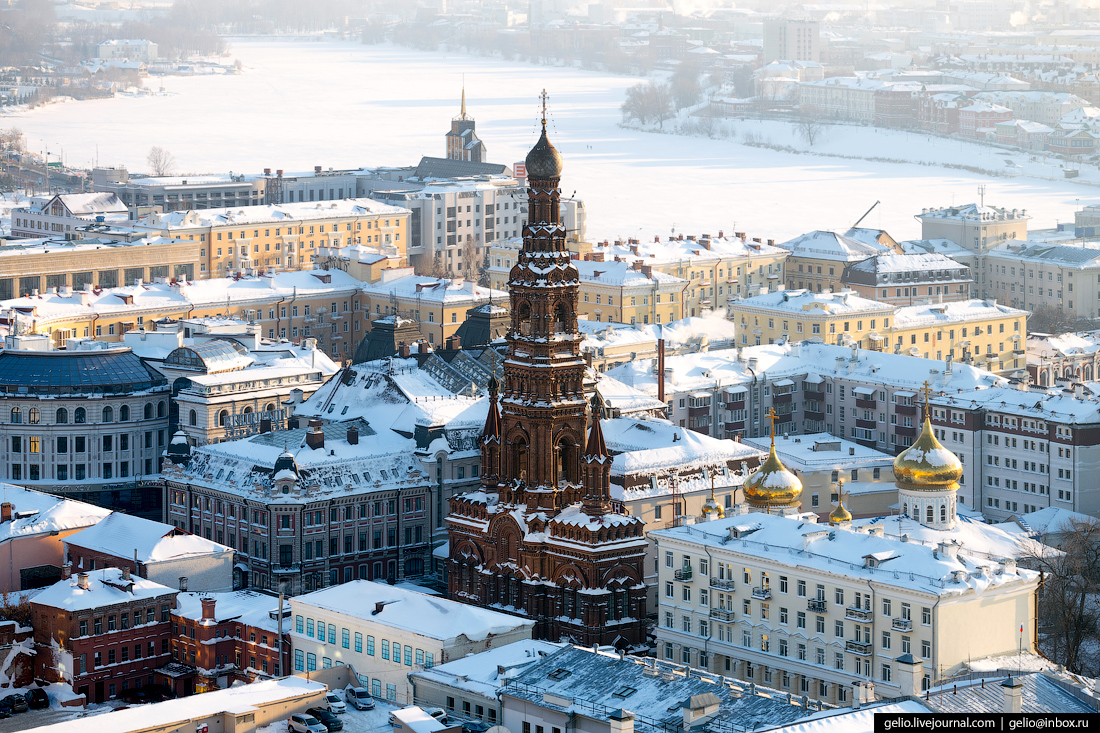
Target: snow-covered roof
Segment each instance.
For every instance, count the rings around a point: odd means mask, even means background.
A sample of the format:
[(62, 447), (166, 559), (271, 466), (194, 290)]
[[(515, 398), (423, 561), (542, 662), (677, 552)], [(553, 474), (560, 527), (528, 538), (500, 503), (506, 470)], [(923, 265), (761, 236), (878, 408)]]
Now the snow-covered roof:
[(200, 227), (212, 227), (265, 224), (288, 224), (292, 222), (377, 215), (403, 215), (411, 213), (408, 209), (365, 198), (321, 201), (200, 209), (151, 214), (139, 221), (141, 225), (162, 230), (189, 229)]
[(914, 217), (919, 220), (925, 219), (938, 220), (944, 219), (974, 221), (1017, 220), (1031, 218), (1017, 210), (993, 207), (972, 203), (964, 205), (931, 209)]
[(146, 564), (234, 551), (233, 549), (169, 525), (118, 512), (114, 512), (95, 525), (70, 536), (65, 540), (66, 544), (130, 560), (136, 557), (139, 562)]
[(973, 256), (973, 252), (967, 250), (951, 240), (942, 238), (934, 239), (908, 240), (898, 243), (905, 253), (938, 253), (957, 260), (961, 257)]
[[(1037, 672), (1012, 675), (1012, 680), (1021, 685), (1021, 710), (1022, 714), (1055, 713), (1071, 715), (1093, 714), (1097, 713), (1095, 699), (1086, 693), (1091, 689), (1091, 682), (1078, 677), (1076, 681), (1067, 675)], [(930, 689), (924, 699), (924, 704), (936, 712), (946, 714), (962, 714), (1003, 713), (1005, 693), (999, 677), (995, 680), (963, 679)], [(1006, 661), (1010, 669), (1016, 666), (1009, 657)], [(1077, 686), (1077, 693), (1069, 691)]]
[(990, 250), (987, 256), (1043, 263), (1055, 263), (1062, 267), (1079, 269), (1096, 268), (1100, 259), (1100, 242), (1084, 242), (1068, 245), (1027, 242), (1011, 239)]
[(1028, 352), (1046, 351), (1048, 359), (1050, 353), (1066, 356), (1094, 354), (1100, 350), (1100, 333), (1067, 333), (1054, 335), (1033, 333), (1028, 336), (1027, 343)]
[(790, 723), (808, 714), (797, 698), (760, 686), (756, 688), (698, 670), (691, 670), (656, 659), (627, 656), (622, 660), (614, 653), (569, 646), (525, 669), (504, 688), (503, 694), (536, 703), (541, 707), (566, 711), (578, 708), (603, 719), (623, 708), (634, 715), (634, 729), (643, 733), (663, 733), (684, 728), (684, 706), (706, 701), (718, 704), (717, 715), (698, 724), (692, 731), (751, 730)]
[(814, 713), (779, 729), (776, 733), (874, 733), (876, 715), (917, 714), (928, 714), (930, 709), (918, 700), (905, 699), (893, 702), (876, 702), (862, 705), (859, 709), (847, 708), (832, 709)]
[(811, 259), (833, 260), (847, 262), (855, 262), (877, 254), (888, 252), (888, 248), (878, 243), (871, 243), (850, 238), (832, 231), (818, 230), (798, 236), (780, 244), (780, 247), (791, 252), (793, 256)]
[(613, 262), (616, 256), (629, 264), (641, 258), (646, 264), (664, 264), (711, 258), (715, 259), (737, 257), (782, 256), (784, 252), (777, 247), (745, 238), (726, 236), (709, 235), (689, 238), (670, 237), (663, 241), (639, 240), (632, 243), (601, 243), (593, 246), (593, 253), (603, 253), (604, 263), (594, 262), (595, 267)]
[(576, 267), (582, 281), (617, 287), (652, 287), (654, 283), (671, 286), (678, 285), (685, 288), (688, 281), (682, 278), (651, 270), (648, 275), (625, 261), (607, 261), (597, 262), (582, 260), (575, 260), (571, 263)]
[[(1100, 403), (1090, 391), (1082, 398), (1077, 398), (1072, 391), (1064, 391), (1059, 388), (1041, 388), (1033, 386), (1026, 390), (1005, 386), (986, 388), (933, 397), (932, 402), (938, 406), (959, 407), (970, 409), (984, 408), (988, 414), (1018, 416), (1026, 420), (1041, 423), (1045, 421), (1068, 425), (1081, 424), (1088, 425), (1100, 421)], [(1041, 434), (1046, 435), (1045, 429)]]
[(417, 298), (420, 302), (451, 305), (482, 303), (491, 299), (501, 302), (508, 302), (508, 293), (480, 286), (473, 281), (460, 278), (434, 278), (410, 274), (405, 276), (391, 279), (385, 278), (374, 283), (362, 283), (360, 287), (363, 292), (375, 295), (393, 295), (404, 298)]
[(565, 644), (536, 640), (522, 640), (500, 647), (493, 648), (433, 667), (410, 672), (410, 677), (430, 681), (483, 696), (488, 699), (496, 700), (501, 687), (527, 667), (562, 648)]
[(898, 307), (894, 314), (894, 329), (903, 329), (942, 324), (962, 323), (1017, 316), (1025, 319), (1030, 312), (999, 304), (994, 300), (969, 300)]
[(115, 568), (90, 571), (87, 575), (88, 581), (87, 591), (79, 586), (79, 576), (75, 571), (71, 578), (62, 580), (39, 591), (32, 599), (32, 604), (40, 605), (72, 612), (143, 600), (149, 600), (176, 595), (177, 590), (134, 575), (128, 580), (123, 579), (122, 570)]
[(966, 266), (942, 254), (921, 252), (906, 254), (883, 254), (868, 258), (860, 262), (851, 265), (847, 268), (852, 272), (885, 273), (910, 272), (936, 270), (945, 270), (952, 271), (967, 270)]
[(56, 197), (72, 215), (82, 217), (111, 214), (128, 214), (128, 209), (114, 192), (101, 192), (99, 193), (86, 193), (60, 194)]
[(736, 302), (735, 308), (758, 308), (773, 311), (781, 311), (801, 315), (812, 315), (814, 311), (836, 315), (865, 313), (890, 315), (894, 309), (892, 305), (863, 297), (853, 291), (829, 292), (816, 293), (807, 289), (792, 289), (776, 291), (746, 298)]
[[(961, 516), (952, 530), (933, 530), (906, 518), (896, 516), (853, 523), (852, 528), (826, 527), (799, 519), (754, 512), (703, 523), (653, 531), (655, 537), (680, 540), (752, 555), (781, 565), (843, 574), (849, 578), (874, 581), (880, 586), (901, 586), (937, 596), (959, 595), (1012, 584), (1033, 585), (1039, 576), (1037, 572), (1001, 562), (1006, 558), (1013, 558), (1021, 551), (1015, 539), (994, 527)], [(937, 542), (959, 542), (957, 556), (937, 551)], [(886, 572), (867, 566), (866, 556), (887, 557), (878, 563)], [(876, 536), (868, 531), (868, 524), (885, 527), (885, 536)], [(730, 542), (730, 529), (742, 528), (742, 538)], [(901, 534), (909, 534), (909, 541), (902, 541)]]
[(444, 642), (463, 636), (474, 642), (484, 641), (493, 635), (507, 633), (520, 628), (533, 626), (535, 621), (437, 597), (406, 590), (375, 581), (357, 580), (294, 597), (290, 601), (295, 614), (310, 613), (312, 609), (326, 610), (369, 621), (373, 624), (391, 627)]
[(72, 530), (92, 526), (111, 514), (111, 510), (82, 502), (67, 499), (9, 484), (0, 484), (1, 500), (12, 504), (13, 517), (11, 521), (0, 523), (0, 543), (21, 538)]
[[(211, 599), (215, 601), (214, 611), (215, 621), (220, 622), (235, 620), (246, 625), (274, 632), (278, 631), (278, 615), (279, 597), (252, 590), (239, 590), (230, 592), (180, 592), (177, 597), (177, 607), (171, 611), (173, 615), (197, 621), (203, 618), (201, 599)], [(284, 600), (284, 613), (289, 613), (290, 605), (289, 600)], [(283, 625), (284, 632), (289, 631), (291, 622), (284, 620)]]
[[(837, 470), (858, 467), (871, 467), (892, 466), (894, 456), (859, 443), (835, 436), (829, 433), (815, 433), (811, 434), (777, 436), (775, 443), (776, 452), (786, 467), (803, 471)], [(765, 452), (770, 444), (770, 438), (743, 438), (744, 443)]]
[[(798, 344), (773, 344), (666, 357), (668, 391), (684, 392), (702, 389), (729, 389), (739, 385), (756, 383), (762, 376), (772, 380), (781, 378), (804, 379), (807, 375), (840, 377), (865, 384), (919, 389), (925, 380), (933, 380), (948, 392), (963, 391), (1005, 383), (1004, 379), (988, 371), (964, 364), (953, 364), (950, 373), (945, 373), (943, 361), (899, 354), (856, 349), (856, 361), (851, 361), (852, 348), (804, 341)], [(657, 393), (653, 359), (639, 359), (607, 371), (612, 377), (652, 395)], [(749, 361), (755, 359), (751, 370)]]
[(316, 696), (327, 689), (325, 684), (295, 676), (290, 676), (260, 681), (182, 698), (116, 710), (109, 713), (109, 721), (99, 715), (71, 718), (62, 722), (36, 728), (41, 733), (103, 733), (105, 726), (113, 733), (128, 733), (158, 728), (176, 730), (193, 728), (192, 721), (206, 719), (222, 713), (229, 713), (233, 719), (281, 703), (288, 709), (299, 709), (305, 707), (298, 699)]

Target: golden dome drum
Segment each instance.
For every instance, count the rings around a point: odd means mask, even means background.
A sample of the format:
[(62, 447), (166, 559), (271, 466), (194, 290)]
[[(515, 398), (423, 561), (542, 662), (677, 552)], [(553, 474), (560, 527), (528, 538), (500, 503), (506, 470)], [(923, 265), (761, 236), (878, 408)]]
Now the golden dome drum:
[(798, 477), (784, 466), (775, 453), (774, 438), (766, 461), (744, 481), (743, 488), (745, 500), (751, 505), (758, 507), (774, 507), (793, 506), (799, 504), (803, 487)]
[(921, 434), (911, 446), (896, 457), (894, 463), (894, 473), (897, 484), (902, 488), (931, 491), (956, 490), (963, 470), (962, 464), (958, 457), (939, 442), (933, 432), (929, 419), (926, 414)]

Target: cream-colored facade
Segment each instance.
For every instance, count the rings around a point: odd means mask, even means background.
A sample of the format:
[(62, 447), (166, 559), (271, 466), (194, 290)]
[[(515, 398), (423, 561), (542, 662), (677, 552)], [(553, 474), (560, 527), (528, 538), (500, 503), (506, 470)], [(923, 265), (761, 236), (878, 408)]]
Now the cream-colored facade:
[(1056, 245), (1010, 240), (986, 252), (980, 264), (984, 295), (1013, 306), (1030, 310), (1040, 307), (1060, 309), (1070, 318), (1100, 318), (1100, 251), (1069, 245)]
[(984, 253), (1009, 239), (1027, 241), (1028, 221), (1026, 210), (1007, 209), (974, 204), (968, 204), (964, 206), (922, 209), (922, 213), (914, 218), (922, 224), (922, 239), (948, 239), (972, 252)]
[(934, 358), (975, 363), (994, 372), (1024, 367), (1023, 351), (1026, 338), (1026, 311), (998, 304), (994, 301), (971, 300), (900, 307), (863, 298), (850, 291), (818, 294), (803, 290), (777, 292), (737, 302), (731, 306), (732, 317), (740, 330), (738, 341), (740, 345), (761, 345), (785, 339), (792, 341), (819, 340), (827, 343)]
[(360, 245), (382, 249), (395, 248), (399, 257), (404, 257), (408, 240), (409, 210), (368, 199), (344, 199), (336, 201), (300, 203), (183, 211), (149, 215), (137, 225), (136, 229), (200, 243), (195, 278), (221, 277), (234, 272), (310, 269), (322, 248), (339, 248)]
[[(775, 289), (782, 284), (787, 251), (758, 239), (750, 240), (741, 233), (729, 238), (719, 231), (718, 236), (682, 236), (662, 241), (643, 242), (635, 239), (610, 243), (566, 242), (576, 257), (581, 276), (581, 312), (594, 321), (599, 314), (601, 321), (625, 323), (665, 323), (682, 318), (696, 317), (712, 310), (725, 311), (731, 302)], [(520, 240), (502, 240), (491, 246), (489, 274), (494, 288), (506, 289), (509, 269), (516, 263)], [(625, 269), (642, 274), (650, 282), (644, 282)], [(676, 292), (675, 300), (668, 300)]]
[(844, 290), (842, 277), (847, 266), (877, 255), (890, 253), (893, 249), (890, 244), (893, 240), (885, 237), (857, 239), (831, 231), (816, 230), (781, 243), (781, 247), (791, 252), (785, 268), (787, 289), (805, 289), (820, 293)]

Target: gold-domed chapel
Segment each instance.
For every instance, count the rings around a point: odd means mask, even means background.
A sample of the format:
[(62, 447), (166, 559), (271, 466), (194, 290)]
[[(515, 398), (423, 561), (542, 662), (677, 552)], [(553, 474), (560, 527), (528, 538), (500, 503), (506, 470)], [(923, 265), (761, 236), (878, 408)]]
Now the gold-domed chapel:
[(956, 455), (942, 445), (935, 436), (930, 422), (929, 389), (927, 381), (924, 387), (925, 394), (923, 427), (921, 433), (913, 444), (894, 459), (895, 484), (898, 488), (900, 512), (926, 526), (938, 529), (950, 529), (954, 527), (957, 519), (956, 510), (958, 483), (963, 471), (962, 463)]

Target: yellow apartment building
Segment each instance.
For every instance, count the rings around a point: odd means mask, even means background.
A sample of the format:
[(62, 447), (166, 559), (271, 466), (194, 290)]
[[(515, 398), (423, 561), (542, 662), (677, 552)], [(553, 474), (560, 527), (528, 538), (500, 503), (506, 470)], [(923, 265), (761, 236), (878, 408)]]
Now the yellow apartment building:
[(233, 272), (311, 269), (320, 251), (361, 245), (395, 253), (397, 257), (404, 259), (407, 245), (409, 210), (368, 199), (342, 199), (344, 200), (182, 211), (150, 214), (137, 225), (137, 230), (200, 243), (195, 278), (221, 277)]
[(928, 358), (972, 363), (992, 371), (1006, 371), (1024, 367), (1027, 312), (998, 304), (993, 300), (970, 300), (900, 307), (864, 298), (851, 291), (815, 293), (803, 289), (766, 294), (732, 304), (733, 318), (740, 331), (738, 342), (744, 346), (774, 343), (782, 338), (794, 341), (810, 340), (882, 351), (890, 351)]
[(818, 293), (843, 290), (844, 286), (841, 279), (846, 267), (876, 255), (889, 253), (895, 251), (871, 236), (857, 239), (830, 231), (816, 230), (787, 241), (778, 246), (790, 252), (785, 271), (785, 281), (788, 289), (807, 289)]

